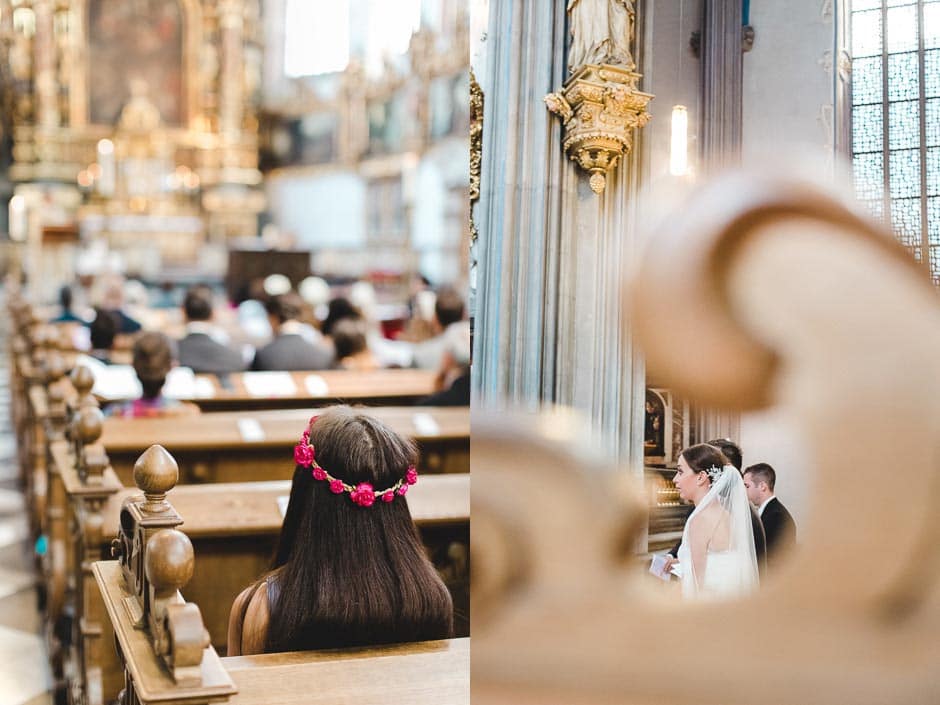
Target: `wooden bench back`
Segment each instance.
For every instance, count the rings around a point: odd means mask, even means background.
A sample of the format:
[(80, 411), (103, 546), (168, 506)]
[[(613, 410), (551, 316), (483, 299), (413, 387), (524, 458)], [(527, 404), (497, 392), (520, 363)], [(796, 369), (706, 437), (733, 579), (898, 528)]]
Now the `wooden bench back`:
[(735, 602), (696, 603), (654, 591), (640, 573), (623, 568), (645, 525), (641, 496), (618, 487), (614, 478), (628, 474), (588, 455), (575, 424), (474, 418), (473, 546), (474, 702), (607, 703), (748, 703), (822, 705), (933, 701), (940, 690), (940, 569), (935, 488), (940, 477), (937, 453), (940, 424), (940, 302), (924, 271), (912, 263), (887, 233), (809, 187), (750, 174), (715, 184), (651, 239), (650, 251), (634, 286), (632, 324), (642, 341), (655, 376), (698, 403), (738, 410), (772, 405), (789, 423), (814, 472), (813, 512), (801, 526), (801, 545), (755, 594)]

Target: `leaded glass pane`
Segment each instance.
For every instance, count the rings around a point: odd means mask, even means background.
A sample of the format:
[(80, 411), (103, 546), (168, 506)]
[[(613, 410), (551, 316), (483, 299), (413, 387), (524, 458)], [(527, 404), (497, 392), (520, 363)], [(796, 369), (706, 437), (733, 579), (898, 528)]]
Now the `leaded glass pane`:
[(932, 197), (927, 200), (928, 220), (928, 242), (931, 247), (940, 247), (940, 197)]
[(918, 28), (917, 5), (891, 8), (887, 10), (887, 29), (885, 38), (888, 54), (909, 51), (916, 51), (918, 47)]
[(916, 0), (887, 0), (886, 6), (891, 7), (916, 4)]
[(882, 18), (880, 9), (871, 11), (852, 13), (852, 55), (856, 58), (881, 54), (882, 46), (881, 40), (882, 32)]
[(940, 196), (940, 148), (932, 148), (927, 150), (926, 156), (927, 188), (927, 195), (932, 196)]
[(918, 55), (915, 51), (908, 53), (889, 55), (888, 60), (888, 101), (911, 100), (916, 100), (919, 96)]
[(852, 99), (854, 105), (877, 103), (882, 102), (882, 58), (879, 56), (853, 60)]
[(919, 101), (911, 101), (889, 104), (889, 149), (902, 149), (914, 147), (918, 147), (920, 142), (920, 108)]
[(883, 147), (883, 107), (879, 104), (855, 107), (852, 111), (853, 152), (858, 153), (862, 152), (881, 151)]
[(892, 223), (896, 236), (901, 243), (907, 247), (920, 245), (921, 206), (919, 197), (910, 199), (897, 199), (891, 202)]
[(904, 150), (890, 153), (889, 162), (890, 188), (890, 195), (892, 199), (917, 197), (921, 194), (920, 181), (920, 155), (919, 150)]
[(863, 201), (864, 206), (878, 219), (883, 219), (884, 213), (884, 205), (883, 200), (877, 200)]
[(940, 284), (940, 248), (930, 247), (930, 271), (934, 284)]
[(851, 4), (851, 8), (853, 12), (864, 11), (862, 10), (879, 9), (881, 6), (881, 0), (854, 0)]
[(853, 160), (853, 168), (856, 196), (863, 200), (879, 200), (883, 198), (884, 190), (884, 171), (883, 154), (879, 152), (865, 154), (857, 154)]
[(935, 98), (925, 101), (926, 140), (927, 147), (936, 146), (940, 146), (940, 98)]
[(925, 4), (923, 9), (924, 19), (924, 45), (925, 49), (940, 47), (940, 3), (933, 3), (929, 4)]
[(925, 68), (925, 94), (927, 97), (934, 96), (940, 96), (940, 50), (935, 50), (924, 52)]

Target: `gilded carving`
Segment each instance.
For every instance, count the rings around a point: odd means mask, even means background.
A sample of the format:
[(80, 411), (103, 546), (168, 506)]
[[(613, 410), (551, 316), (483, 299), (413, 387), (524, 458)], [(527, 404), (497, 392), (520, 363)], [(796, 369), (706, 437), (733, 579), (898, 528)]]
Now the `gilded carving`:
[(644, 127), (651, 117), (646, 108), (653, 96), (637, 89), (639, 74), (613, 66), (586, 65), (569, 79), (562, 91), (550, 94), (544, 99), (548, 109), (562, 119), (565, 132), (563, 146), (569, 157), (590, 173), (590, 186), (596, 194), (602, 194), (606, 186), (606, 171), (617, 166), (621, 157), (632, 149), (634, 129)]

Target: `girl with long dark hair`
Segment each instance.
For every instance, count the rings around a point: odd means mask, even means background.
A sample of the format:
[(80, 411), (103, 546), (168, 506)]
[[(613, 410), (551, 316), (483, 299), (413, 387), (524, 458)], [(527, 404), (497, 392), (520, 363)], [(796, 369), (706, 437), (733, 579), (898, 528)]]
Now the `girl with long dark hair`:
[(365, 413), (343, 406), (327, 408), (314, 418), (295, 450), (295, 468), (290, 498), (271, 570), (237, 597), (231, 609), (228, 638), (228, 655), (359, 646), (449, 638), (453, 631), (453, 609), (450, 594), (426, 556), (406, 502), (407, 489), (418, 479), (414, 469), (417, 453), (415, 445)]

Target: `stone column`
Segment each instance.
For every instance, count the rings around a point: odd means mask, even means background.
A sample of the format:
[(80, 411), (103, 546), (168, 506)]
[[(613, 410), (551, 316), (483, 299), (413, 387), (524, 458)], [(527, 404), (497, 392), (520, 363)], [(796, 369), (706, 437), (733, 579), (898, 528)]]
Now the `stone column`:
[(702, 162), (706, 171), (713, 171), (739, 164), (742, 138), (743, 74), (741, 36), (742, 38), (742, 0), (704, 0), (701, 54), (703, 74), (702, 119)]
[(624, 263), (632, 257), (635, 233), (633, 222), (636, 199), (637, 148), (609, 178), (605, 192), (598, 197), (590, 188), (587, 175), (568, 159), (562, 148), (561, 122), (550, 115), (541, 98), (562, 86), (568, 76), (565, 65), (567, 35), (565, 4), (491, 0), (485, 75), (480, 81), (485, 95), (480, 199), (473, 213), (480, 234), (475, 253), (479, 261), (475, 312), (474, 405), (490, 409), (505, 402), (533, 409), (550, 402), (573, 406), (589, 416), (598, 437), (584, 441), (611, 451), (641, 468), (645, 371), (630, 342), (629, 325), (622, 319), (621, 288)]
[[(742, 115), (743, 109), (742, 0), (704, 0), (701, 48), (702, 80), (702, 110), (701, 125), (702, 165), (705, 174), (740, 165), (743, 127)], [(738, 441), (740, 434), (740, 414), (723, 412), (692, 406), (692, 442), (703, 442), (721, 437)]]

